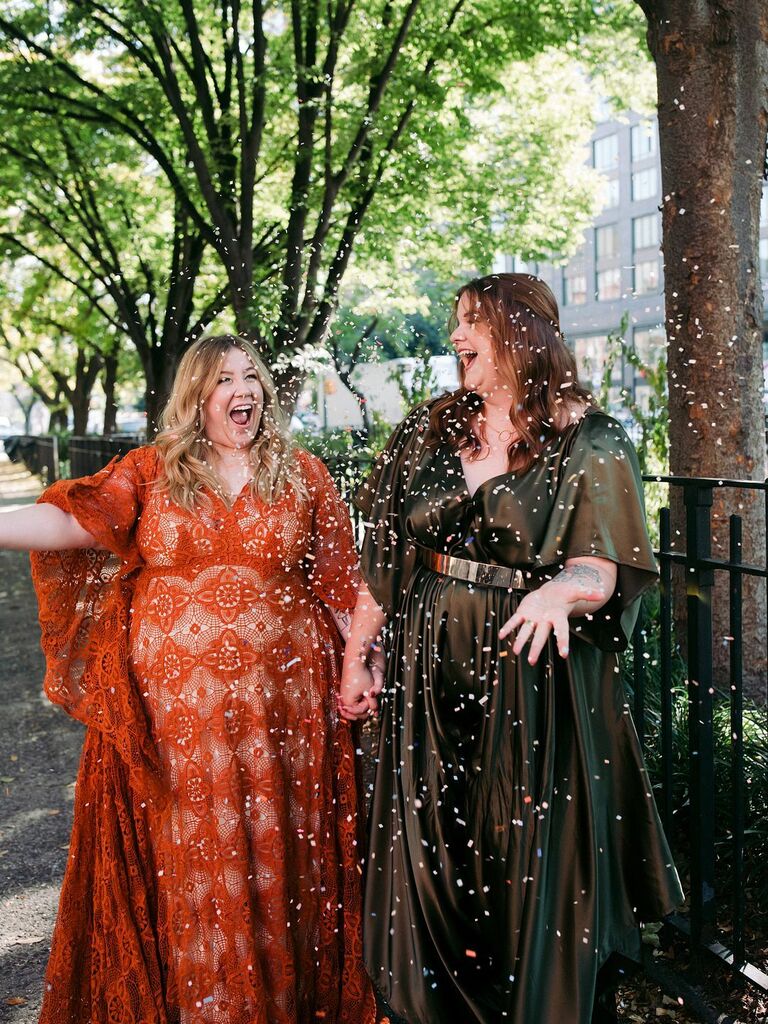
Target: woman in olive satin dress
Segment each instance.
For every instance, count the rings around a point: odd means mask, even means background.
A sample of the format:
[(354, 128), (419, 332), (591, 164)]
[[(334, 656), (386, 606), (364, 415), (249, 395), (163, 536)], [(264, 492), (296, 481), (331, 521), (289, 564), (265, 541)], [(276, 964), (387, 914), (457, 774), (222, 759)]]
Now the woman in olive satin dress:
[[(612, 953), (639, 950), (638, 922), (658, 920), (683, 898), (662, 831), (620, 677), (617, 656), (629, 640), (641, 593), (656, 582), (657, 571), (644, 520), (641, 479), (634, 450), (620, 424), (593, 406), (559, 330), (557, 304), (546, 284), (526, 275), (503, 274), (472, 281), (458, 292), (452, 342), (462, 363), (460, 390), (414, 409), (393, 434), (356, 499), (368, 522), (361, 566), (364, 577), (348, 643), (342, 685), (343, 714), (361, 720), (374, 710), (382, 687), (380, 742), (370, 821), (364, 921), (366, 965), (381, 996), (409, 1024), (583, 1024), (612, 1017), (600, 1002), (598, 973)], [(388, 622), (386, 674), (378, 636)]]

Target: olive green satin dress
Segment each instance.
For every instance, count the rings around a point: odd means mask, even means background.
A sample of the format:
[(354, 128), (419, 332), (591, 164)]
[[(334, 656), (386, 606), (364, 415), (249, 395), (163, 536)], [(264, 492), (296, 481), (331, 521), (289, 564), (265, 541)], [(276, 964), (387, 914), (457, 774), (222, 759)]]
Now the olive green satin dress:
[[(587, 1024), (591, 1016), (597, 971), (613, 950), (631, 954), (639, 948), (638, 922), (658, 920), (682, 899), (619, 675), (618, 656), (631, 632), (641, 592), (656, 582), (656, 568), (644, 521), (641, 482), (635, 451), (619, 423), (595, 409), (556, 438), (528, 473), (495, 476), (469, 496), (459, 456), (446, 445), (429, 449), (424, 443), (429, 405), (416, 408), (396, 430), (355, 499), (368, 522), (361, 566), (371, 592), (388, 614), (392, 626), (369, 835), (365, 905), (365, 959), (372, 979), (393, 1010), (413, 1024)], [(428, 569), (417, 560), (415, 544), (478, 561), (522, 568), (535, 586), (558, 572), (567, 558), (594, 555), (618, 564), (617, 591), (592, 618), (572, 619), (569, 658), (561, 659), (551, 641), (534, 667), (497, 636), (523, 594), (457, 580)]]

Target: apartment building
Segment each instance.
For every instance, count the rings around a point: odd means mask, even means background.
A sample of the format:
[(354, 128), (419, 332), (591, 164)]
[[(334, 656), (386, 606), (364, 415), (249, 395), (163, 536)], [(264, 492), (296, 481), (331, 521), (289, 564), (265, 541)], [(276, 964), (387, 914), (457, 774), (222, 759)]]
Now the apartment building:
[[(617, 331), (625, 313), (629, 320), (625, 337), (648, 365), (655, 365), (665, 350), (663, 261), (659, 248), (661, 237), (661, 184), (657, 120), (630, 114), (625, 120), (602, 120), (591, 137), (589, 160), (603, 178), (603, 207), (586, 232), (581, 248), (566, 265), (524, 261), (512, 256), (498, 257), (493, 270), (535, 273), (548, 282), (560, 304), (562, 329), (575, 352), (583, 381), (597, 388), (605, 363), (608, 334)], [(620, 387), (628, 388), (636, 401), (643, 403), (649, 389), (645, 379), (626, 360), (618, 360), (613, 375), (612, 400), (617, 401)], [(768, 282), (768, 193), (766, 189), (761, 212), (760, 239), (760, 268), (765, 296)], [(768, 348), (764, 341), (763, 362), (768, 392)]]

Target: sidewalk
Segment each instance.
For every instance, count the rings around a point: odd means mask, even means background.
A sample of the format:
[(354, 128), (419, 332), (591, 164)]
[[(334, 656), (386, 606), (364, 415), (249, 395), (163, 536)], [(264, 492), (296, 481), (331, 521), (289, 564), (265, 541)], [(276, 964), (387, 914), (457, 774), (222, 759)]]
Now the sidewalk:
[[(44, 972), (69, 840), (74, 782), (82, 739), (82, 728), (47, 701), (42, 692), (43, 660), (39, 645), (36, 602), (31, 584), (27, 554), (0, 550), (0, 717), (3, 726), (0, 730), (0, 1023), (33, 1024), (38, 1020)], [(12, 465), (0, 455), (0, 511), (32, 503), (40, 492), (40, 482), (22, 467)]]

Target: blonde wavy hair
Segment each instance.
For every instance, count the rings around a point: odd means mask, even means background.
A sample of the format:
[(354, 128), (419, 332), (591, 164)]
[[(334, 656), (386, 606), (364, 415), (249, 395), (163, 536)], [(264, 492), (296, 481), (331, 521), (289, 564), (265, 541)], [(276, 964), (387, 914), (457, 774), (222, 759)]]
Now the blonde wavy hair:
[(162, 471), (157, 486), (174, 503), (190, 511), (207, 501), (203, 488), (222, 492), (222, 483), (210, 463), (210, 446), (205, 435), (205, 403), (217, 385), (223, 360), (236, 347), (246, 354), (257, 372), (263, 390), (264, 398), (260, 424), (250, 449), (253, 472), (251, 494), (269, 503), (274, 502), (289, 484), (302, 496), (306, 492), (296, 452), (296, 447), (290, 435), (286, 418), (280, 409), (274, 384), (266, 366), (251, 343), (235, 335), (217, 335), (199, 339), (186, 350), (179, 364), (171, 394), (160, 418), (160, 430), (154, 442), (161, 456)]

